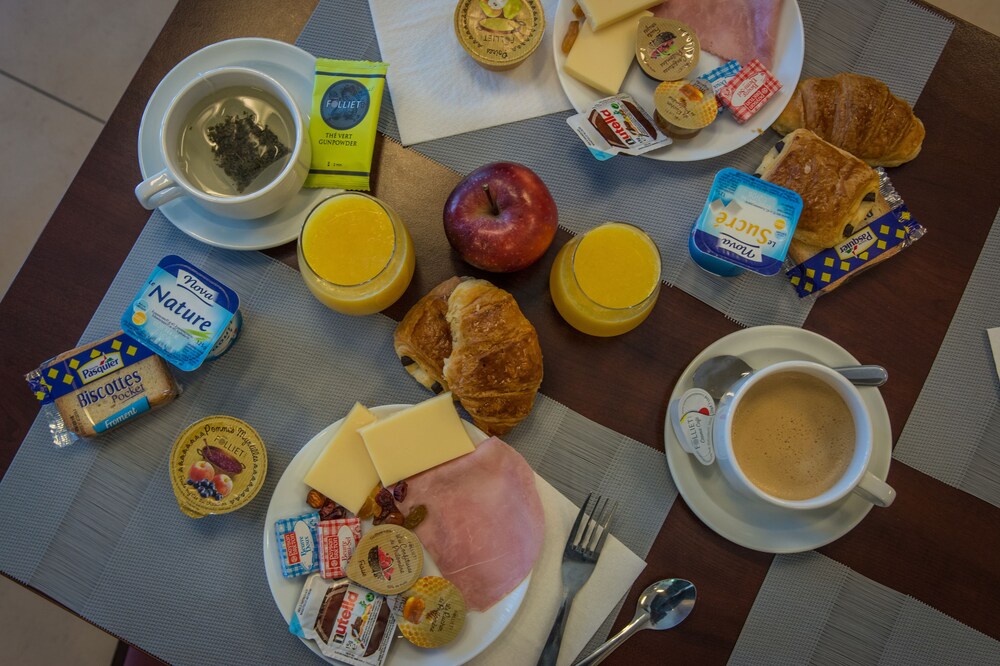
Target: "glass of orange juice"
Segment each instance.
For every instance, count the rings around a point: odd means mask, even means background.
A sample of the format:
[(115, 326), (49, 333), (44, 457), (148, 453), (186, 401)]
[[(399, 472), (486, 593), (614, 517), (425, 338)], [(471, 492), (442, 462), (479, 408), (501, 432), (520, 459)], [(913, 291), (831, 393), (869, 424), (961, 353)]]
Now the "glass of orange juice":
[(653, 240), (637, 226), (621, 222), (608, 222), (568, 241), (558, 253), (550, 273), (550, 292), (557, 310), (567, 322), (580, 331), (595, 336), (610, 337), (628, 332), (645, 320), (657, 300), (660, 287), (661, 262), (659, 250)]
[(307, 286), (317, 299), (338, 312), (353, 315), (371, 314), (387, 308), (401, 296), (411, 281), (415, 265), (414, 251), (409, 233), (395, 212), (383, 202), (371, 196), (355, 192), (342, 192), (323, 200), (309, 214), (303, 225), (298, 242), (298, 258), (300, 270)]

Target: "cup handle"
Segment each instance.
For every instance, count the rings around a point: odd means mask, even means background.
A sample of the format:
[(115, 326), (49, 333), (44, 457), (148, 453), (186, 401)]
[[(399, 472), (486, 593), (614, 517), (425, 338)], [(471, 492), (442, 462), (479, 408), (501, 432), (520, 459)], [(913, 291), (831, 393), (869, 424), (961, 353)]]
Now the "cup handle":
[(896, 496), (896, 491), (890, 486), (875, 476), (870, 472), (866, 472), (864, 476), (859, 483), (852, 491), (867, 501), (879, 507), (887, 507), (892, 504)]
[(148, 210), (152, 210), (186, 194), (168, 174), (165, 169), (138, 184), (135, 189), (135, 194), (141, 205)]

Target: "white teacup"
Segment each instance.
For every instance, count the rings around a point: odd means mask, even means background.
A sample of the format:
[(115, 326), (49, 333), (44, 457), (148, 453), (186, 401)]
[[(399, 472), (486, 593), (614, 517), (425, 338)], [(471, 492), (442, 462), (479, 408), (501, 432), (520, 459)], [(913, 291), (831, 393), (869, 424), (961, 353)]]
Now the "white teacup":
[[(712, 434), (718, 465), (729, 483), (745, 495), (788, 509), (816, 509), (836, 502), (852, 492), (877, 506), (888, 507), (895, 498), (895, 490), (867, 470), (873, 449), (873, 433), (871, 419), (861, 394), (850, 382), (837, 372), (823, 365), (806, 361), (788, 361), (768, 366), (743, 378), (732, 387), (719, 403)], [(803, 499), (785, 499), (765, 491), (753, 482), (742, 467), (734, 450), (733, 433), (734, 416), (742, 403), (765, 378), (800, 373), (816, 378), (835, 391), (847, 406), (854, 424), (854, 446), (845, 470), (833, 484), (817, 494)], [(810, 406), (797, 401), (789, 408), (807, 410)]]
[[(270, 76), (252, 69), (241, 67), (224, 67), (201, 73), (176, 94), (165, 113), (160, 132), (160, 148), (166, 168), (146, 179), (135, 188), (135, 194), (142, 205), (150, 211), (179, 197), (186, 196), (208, 211), (227, 218), (252, 219), (268, 215), (285, 206), (301, 189), (310, 167), (311, 145), (304, 116), (293, 98), (283, 86)], [(228, 88), (250, 88), (264, 91), (283, 104), (294, 129), (294, 137), (290, 137), (290, 154), (283, 168), (266, 185), (246, 194), (222, 195), (206, 191), (187, 178), (181, 164), (181, 137), (191, 113), (210, 96)]]

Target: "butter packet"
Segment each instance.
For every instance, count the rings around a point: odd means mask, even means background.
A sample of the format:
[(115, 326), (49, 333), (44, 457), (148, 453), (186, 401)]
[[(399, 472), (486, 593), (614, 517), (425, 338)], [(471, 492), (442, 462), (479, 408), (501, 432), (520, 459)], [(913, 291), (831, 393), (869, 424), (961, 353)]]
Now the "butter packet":
[(913, 244), (926, 233), (926, 229), (913, 217), (883, 169), (879, 167), (880, 190), (878, 194), (876, 208), (867, 225), (856, 231), (850, 236), (831, 248), (816, 248), (793, 241), (789, 254), (794, 266), (785, 273), (800, 298), (813, 297), (832, 291), (853, 277), (887, 259)]
[(314, 87), (309, 126), (312, 154), (310, 170), (303, 186), (313, 188), (338, 188), (350, 190), (370, 190), (370, 174), (382, 97), (388, 64), (380, 62), (333, 60), (319, 58), (316, 64)]
[(567, 118), (567, 122), (588, 147), (593, 155), (599, 160), (604, 161), (618, 154), (639, 155), (664, 146), (671, 145), (672, 141), (668, 136), (658, 129), (652, 118), (644, 111), (629, 94), (620, 94), (597, 101), (588, 111)]

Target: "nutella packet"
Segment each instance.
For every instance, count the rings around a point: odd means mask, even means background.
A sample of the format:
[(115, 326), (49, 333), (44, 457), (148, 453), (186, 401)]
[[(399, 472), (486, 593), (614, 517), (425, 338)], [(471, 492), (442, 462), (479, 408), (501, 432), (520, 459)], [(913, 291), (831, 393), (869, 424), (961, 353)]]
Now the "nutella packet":
[(392, 598), (384, 597), (344, 579), (334, 580), (323, 579), (318, 573), (307, 578), (288, 629), (301, 638), (315, 641), (323, 655), (354, 666), (380, 666), (385, 662), (396, 632), (396, 620), (391, 612)]
[(658, 128), (653, 120), (636, 102), (633, 97), (627, 94), (620, 94), (597, 101), (588, 111), (567, 118), (567, 122), (583, 141), (598, 160), (606, 160), (620, 153), (630, 155), (641, 155), (652, 150), (672, 144), (672, 140)]
[(789, 253), (793, 266), (786, 274), (800, 298), (813, 297), (832, 291), (860, 273), (880, 263), (908, 247), (924, 235), (926, 229), (914, 218), (882, 168), (876, 168), (881, 184), (876, 206), (867, 224), (832, 248), (815, 248), (793, 241)]
[(350, 190), (370, 190), (370, 174), (382, 97), (388, 64), (380, 62), (334, 60), (321, 58), (316, 61), (315, 79), (309, 127), (312, 151), (311, 166), (303, 186), (313, 188), (340, 188)]

